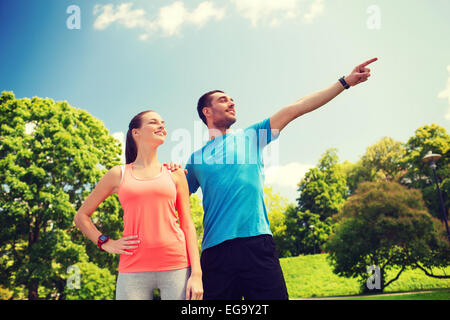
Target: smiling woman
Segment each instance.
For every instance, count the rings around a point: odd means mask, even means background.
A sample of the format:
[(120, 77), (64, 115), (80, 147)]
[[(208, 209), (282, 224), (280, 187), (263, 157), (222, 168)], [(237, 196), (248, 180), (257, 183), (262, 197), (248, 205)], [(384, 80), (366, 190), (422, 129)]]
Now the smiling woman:
[[(130, 122), (126, 141), (126, 166), (114, 166), (99, 182), (78, 211), (74, 221), (78, 228), (103, 251), (113, 254), (120, 254), (119, 269), (116, 290), (116, 299), (136, 299), (151, 300), (153, 289), (160, 289), (162, 299), (180, 300), (185, 299), (201, 299), (203, 294), (200, 263), (195, 227), (190, 214), (189, 196), (187, 181), (183, 170), (178, 170), (172, 173), (157, 160), (157, 149), (164, 143), (167, 134), (164, 121), (158, 113), (149, 110), (138, 113)], [(91, 221), (90, 216), (107, 197), (117, 193), (124, 212), (123, 217), (123, 237), (116, 241), (101, 233)]]
[[(131, 163), (135, 161), (138, 153), (138, 149), (137, 144), (135, 139), (146, 139), (151, 143), (153, 142), (151, 137), (149, 141), (148, 133), (153, 134), (165, 137), (167, 133), (164, 128), (164, 122), (159, 115), (155, 112), (151, 110), (147, 110), (142, 112), (138, 114), (131, 120), (127, 134), (126, 147), (126, 164)], [(162, 142), (157, 145), (164, 143), (164, 139)], [(162, 126), (158, 125), (162, 123)]]

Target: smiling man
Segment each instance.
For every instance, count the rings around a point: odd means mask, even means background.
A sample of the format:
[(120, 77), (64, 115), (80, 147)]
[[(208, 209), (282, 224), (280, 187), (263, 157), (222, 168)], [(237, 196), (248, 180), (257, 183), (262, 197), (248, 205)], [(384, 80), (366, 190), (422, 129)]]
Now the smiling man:
[(204, 216), (203, 223), (204, 231), (201, 260), (205, 300), (277, 300), (288, 299), (288, 294), (269, 224), (263, 193), (264, 179), (263, 148), (279, 136), (280, 132), (293, 120), (326, 104), (346, 89), (368, 80), (370, 73), (369, 64), (378, 59), (374, 58), (356, 66), (348, 76), (341, 78), (328, 88), (308, 95), (279, 110), (270, 117), (243, 130), (234, 132), (229, 129), (236, 121), (235, 102), (224, 91), (216, 90), (205, 93), (198, 101), (197, 109), (199, 116), (208, 127), (210, 140), (203, 147), (192, 154), (186, 166), (190, 193), (194, 193), (202, 187)]

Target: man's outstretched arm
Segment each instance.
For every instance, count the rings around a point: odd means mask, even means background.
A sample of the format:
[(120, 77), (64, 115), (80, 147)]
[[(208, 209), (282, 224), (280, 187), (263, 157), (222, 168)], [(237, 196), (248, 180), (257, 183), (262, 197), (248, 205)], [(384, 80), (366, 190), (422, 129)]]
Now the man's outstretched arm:
[[(338, 95), (344, 90), (344, 86), (338, 81), (328, 88), (312, 93), (281, 109), (270, 118), (271, 129), (280, 131), (289, 123), (293, 120), (326, 104)], [(345, 82), (351, 87), (363, 82), (367, 81), (370, 76), (370, 69), (366, 66), (378, 60), (377, 58), (373, 58), (355, 67), (349, 76), (344, 77)]]

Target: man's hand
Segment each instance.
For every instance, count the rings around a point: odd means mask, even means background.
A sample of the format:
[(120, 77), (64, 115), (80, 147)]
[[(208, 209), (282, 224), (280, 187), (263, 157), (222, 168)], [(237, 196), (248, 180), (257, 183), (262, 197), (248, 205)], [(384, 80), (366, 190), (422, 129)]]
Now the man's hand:
[[(182, 166), (180, 164), (171, 162), (169, 164), (165, 163), (163, 165), (167, 167), (169, 171), (173, 172), (177, 170), (182, 168)], [(187, 174), (187, 170), (184, 170), (184, 173)]]
[(350, 75), (349, 75), (344, 78), (347, 83), (351, 86), (354, 86), (360, 83), (367, 81), (370, 76), (370, 69), (365, 67), (372, 63), (378, 60), (378, 58), (373, 58), (359, 65), (354, 68)]

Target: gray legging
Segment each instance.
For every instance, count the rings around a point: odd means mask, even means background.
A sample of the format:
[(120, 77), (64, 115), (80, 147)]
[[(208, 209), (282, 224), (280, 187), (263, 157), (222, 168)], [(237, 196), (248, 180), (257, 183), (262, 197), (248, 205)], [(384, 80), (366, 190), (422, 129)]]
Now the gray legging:
[(188, 280), (190, 276), (190, 267), (184, 269), (168, 271), (152, 272), (124, 273), (119, 273), (118, 276), (116, 288), (116, 300), (153, 300), (153, 290), (159, 288), (162, 300), (185, 300), (187, 279)]

